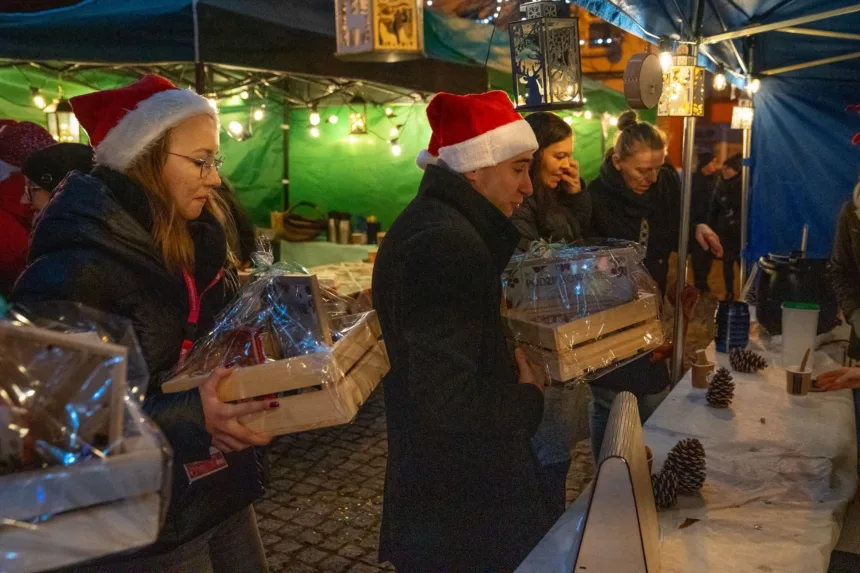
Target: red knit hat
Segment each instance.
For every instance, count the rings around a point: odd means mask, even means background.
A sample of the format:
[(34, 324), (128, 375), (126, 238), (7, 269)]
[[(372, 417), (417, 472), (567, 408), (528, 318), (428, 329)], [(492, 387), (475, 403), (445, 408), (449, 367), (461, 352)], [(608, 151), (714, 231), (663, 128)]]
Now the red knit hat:
[(101, 91), (75, 97), (70, 100), (76, 117), (89, 136), (95, 151), (95, 163), (123, 172), (167, 130), (196, 115), (209, 115), (217, 121), (217, 111), (212, 107), (207, 99), (190, 90), (181, 90), (169, 81), (157, 75), (149, 75), (123, 88)]
[(56, 143), (54, 139), (46, 129), (32, 122), (12, 122), (0, 127), (0, 160), (16, 168), (20, 168), (29, 156), (33, 153)]
[(421, 151), (417, 160), (418, 166), (423, 169), (429, 164), (436, 164), (440, 160), (457, 173), (465, 173), (486, 167), (494, 166), (525, 152), (535, 152), (539, 147), (532, 128), (516, 111), (507, 94), (501, 90), (486, 93), (461, 96), (444, 93), (437, 94), (427, 107), (427, 117), (433, 131), (428, 149)]

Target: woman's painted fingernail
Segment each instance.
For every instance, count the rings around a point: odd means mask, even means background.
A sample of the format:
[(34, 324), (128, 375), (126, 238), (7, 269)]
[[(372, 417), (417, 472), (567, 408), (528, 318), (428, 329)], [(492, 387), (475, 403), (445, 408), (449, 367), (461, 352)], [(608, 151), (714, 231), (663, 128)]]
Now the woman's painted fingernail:
[(269, 407), (270, 409), (274, 409), (279, 407), (279, 402), (277, 401), (273, 401), (269, 403)]

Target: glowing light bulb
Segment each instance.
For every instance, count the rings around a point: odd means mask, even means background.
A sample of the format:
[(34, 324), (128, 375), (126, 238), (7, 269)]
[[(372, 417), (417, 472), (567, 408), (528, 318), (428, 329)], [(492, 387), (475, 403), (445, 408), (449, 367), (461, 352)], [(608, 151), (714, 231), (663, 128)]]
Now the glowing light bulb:
[(253, 119), (256, 121), (261, 121), (264, 119), (265, 115), (263, 109), (256, 109), (253, 113)]
[(659, 57), (661, 66), (664, 71), (668, 71), (672, 67), (673, 61), (672, 53), (667, 51), (663, 51), (665, 52), (661, 52)]
[(714, 89), (718, 91), (724, 90), (727, 86), (727, 80), (725, 74), (719, 72), (714, 76), (713, 85)]
[(32, 99), (34, 106), (41, 110), (43, 110), (47, 107), (47, 103), (44, 97), (38, 90), (34, 90)]
[(569, 125), (572, 125), (573, 121), (573, 120), (571, 116), (567, 116), (563, 118), (563, 121)]
[(250, 96), (248, 91), (242, 91), (240, 94), (240, 98), (243, 100), (248, 100)]
[(318, 126), (321, 122), (321, 117), (319, 113), (314, 109), (311, 113), (309, 119), (309, 121), (312, 126)]
[(618, 125), (618, 118), (615, 116), (611, 116), (609, 119), (609, 124), (614, 127)]
[(386, 107), (385, 110), (385, 115), (389, 117), (391, 117), (394, 113), (393, 109), (389, 107)]
[(391, 151), (394, 156), (400, 156), (402, 153), (402, 149), (400, 145), (394, 142), (391, 146)]
[(399, 129), (396, 127), (392, 127), (390, 130), (390, 137), (395, 138), (399, 135)]
[(757, 77), (750, 82), (749, 87), (751, 92), (753, 93), (757, 93), (760, 89), (761, 85), (761, 82)]
[(336, 115), (331, 115), (328, 119), (328, 123), (332, 124), (337, 124), (339, 120), (339, 117)]
[(587, 121), (588, 120), (592, 119), (593, 115), (591, 111), (590, 110), (586, 110), (584, 113), (584, 117)]
[(320, 135), (320, 131), (318, 127), (311, 127), (310, 130), (310, 135), (315, 138), (318, 138)]
[(242, 134), (244, 128), (240, 122), (236, 121), (231, 121), (228, 125), (228, 129), (232, 134), (237, 136)]

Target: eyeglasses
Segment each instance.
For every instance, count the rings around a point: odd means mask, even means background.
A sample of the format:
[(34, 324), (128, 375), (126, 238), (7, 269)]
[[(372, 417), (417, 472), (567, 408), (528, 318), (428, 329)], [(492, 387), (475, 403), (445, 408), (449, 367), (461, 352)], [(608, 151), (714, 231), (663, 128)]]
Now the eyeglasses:
[(206, 159), (202, 159), (179, 154), (171, 152), (167, 152), (167, 154), (177, 156), (188, 160), (200, 167), (200, 175), (201, 179), (205, 179), (211, 172), (213, 168), (219, 172), (225, 161), (223, 157), (210, 157)]

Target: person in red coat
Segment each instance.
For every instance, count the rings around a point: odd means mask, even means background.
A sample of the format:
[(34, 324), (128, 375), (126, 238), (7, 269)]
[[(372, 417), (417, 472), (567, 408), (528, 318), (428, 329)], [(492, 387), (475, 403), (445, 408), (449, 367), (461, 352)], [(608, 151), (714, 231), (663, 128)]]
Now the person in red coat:
[(22, 202), (25, 192), (26, 177), (19, 171), (26, 159), (34, 152), (56, 143), (47, 130), (31, 122), (15, 122), (11, 120), (4, 120), (0, 127), (0, 246), (0, 294), (8, 296), (17, 277), (22, 273), (25, 267), (29, 236), (33, 215), (30, 205)]

